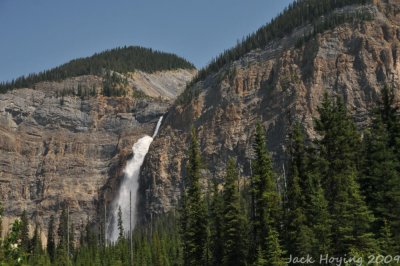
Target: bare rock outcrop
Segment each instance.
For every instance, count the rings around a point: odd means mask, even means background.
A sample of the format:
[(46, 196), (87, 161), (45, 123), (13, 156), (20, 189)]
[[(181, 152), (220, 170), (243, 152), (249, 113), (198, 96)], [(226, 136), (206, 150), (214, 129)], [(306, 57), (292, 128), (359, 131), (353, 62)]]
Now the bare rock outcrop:
[[(254, 50), (238, 60), (226, 66), (194, 85), (192, 89), (200, 93), (189, 102), (177, 104), (168, 112), (158, 137), (151, 147), (142, 169), (140, 188), (142, 215), (162, 213), (177, 205), (181, 187), (181, 177), (185, 170), (186, 152), (191, 124), (197, 128), (205, 166), (209, 170), (203, 174), (205, 179), (214, 177), (222, 180), (224, 167), (229, 156), (237, 156), (242, 175), (245, 179), (250, 173), (251, 146), (256, 121), (260, 120), (267, 130), (268, 145), (273, 155), (276, 168), (283, 170), (288, 131), (295, 120), (301, 121), (311, 138), (316, 136), (312, 129), (313, 117), (317, 116), (317, 108), (324, 93), (341, 95), (360, 128), (364, 127), (368, 121), (368, 115), (382, 87), (386, 84), (393, 84), (398, 87), (400, 80), (400, 38), (399, 34), (400, 20), (397, 1), (391, 1), (384, 5), (371, 5), (362, 7), (373, 15), (373, 20), (356, 23), (346, 23), (316, 36), (301, 47), (294, 46), (300, 29), (295, 30), (293, 34), (273, 43), (263, 49)], [(356, 5), (337, 12), (347, 12), (360, 8)]]
[[(17, 89), (0, 95), (0, 200), (3, 204), (5, 211), (3, 222), (4, 232), (9, 228), (11, 222), (26, 209), (30, 222), (40, 224), (44, 236), (50, 215), (58, 217), (62, 204), (68, 204), (73, 225), (76, 232), (89, 220), (95, 220), (99, 200), (111, 201), (118, 187), (127, 158), (132, 154), (131, 146), (145, 134), (151, 135), (159, 116), (163, 115), (172, 103), (165, 99), (172, 99), (180, 92), (195, 73), (194, 71), (176, 70), (151, 74), (150, 80), (164, 80), (155, 88), (160, 92), (155, 99), (149, 95), (142, 97), (105, 97), (100, 95), (87, 97), (61, 94), (67, 89), (75, 92), (81, 87), (90, 88), (99, 91), (102, 85), (102, 78), (97, 76), (84, 76), (72, 78), (59, 82), (44, 82), (36, 84), (35, 88)], [(162, 90), (170, 77), (174, 90), (167, 86)], [(149, 83), (147, 89), (150, 90), (153, 83)]]

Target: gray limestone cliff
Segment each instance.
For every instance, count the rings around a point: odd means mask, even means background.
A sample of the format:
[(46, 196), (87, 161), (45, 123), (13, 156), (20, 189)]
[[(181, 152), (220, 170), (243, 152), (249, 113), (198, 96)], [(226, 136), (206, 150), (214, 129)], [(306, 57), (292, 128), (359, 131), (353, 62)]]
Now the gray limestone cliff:
[[(79, 231), (82, 224), (96, 219), (98, 203), (102, 200), (111, 201), (118, 187), (127, 158), (131, 156), (133, 143), (145, 134), (151, 135), (158, 118), (165, 113), (174, 98), (180, 93), (195, 74), (195, 70), (180, 69), (149, 74), (142, 72), (130, 74), (125, 88), (128, 96), (120, 97), (105, 97), (100, 95), (84, 97), (77, 95), (80, 88), (90, 88), (100, 92), (103, 85), (101, 76), (81, 76), (57, 82), (46, 82), (35, 84), (35, 88), (17, 89), (0, 95), (0, 199), (5, 211), (3, 219), (4, 233), (9, 227), (11, 222), (26, 209), (31, 223), (40, 224), (44, 238), (50, 215), (58, 216), (63, 204), (69, 205), (71, 218), (75, 231)], [(133, 91), (141, 91), (140, 96), (132, 97)]]
[(181, 178), (185, 171), (187, 145), (189, 141), (190, 128), (193, 124), (197, 128), (204, 163), (206, 170), (203, 174), (205, 187), (209, 178), (222, 179), (226, 161), (229, 156), (237, 157), (243, 179), (250, 175), (250, 161), (252, 157), (252, 138), (257, 120), (261, 121), (267, 131), (268, 145), (272, 153), (276, 168), (279, 172), (283, 172), (288, 133), (291, 126), (295, 120), (301, 121), (311, 139), (317, 136), (312, 129), (313, 117), (317, 116), (317, 107), (324, 93), (342, 96), (349, 110), (360, 128), (364, 127), (368, 121), (368, 115), (384, 84), (393, 84), (398, 87), (400, 80), (400, 18), (398, 1), (388, 1), (384, 4), (361, 6), (351, 6), (333, 12), (356, 12), (360, 9), (372, 15), (372, 20), (353, 23), (346, 23), (317, 35), (302, 46), (297, 46), (296, 41), (308, 27), (296, 28), (291, 35), (271, 43), (262, 49), (254, 50), (239, 59), (225, 66), (193, 85), (192, 90), (196, 96), (185, 102), (178, 102), (171, 108), (166, 116), (158, 137), (153, 142), (142, 169), (140, 184), (140, 204), (142, 217), (151, 214), (159, 214), (169, 210), (178, 204), (181, 186)]

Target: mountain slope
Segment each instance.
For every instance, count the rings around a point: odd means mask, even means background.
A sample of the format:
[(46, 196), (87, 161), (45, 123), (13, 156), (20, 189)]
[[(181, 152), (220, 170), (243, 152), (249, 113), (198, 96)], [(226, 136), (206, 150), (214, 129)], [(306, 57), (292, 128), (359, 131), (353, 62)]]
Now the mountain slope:
[(122, 73), (132, 72), (138, 70), (149, 73), (161, 71), (180, 69), (187, 69), (191, 70), (195, 69), (193, 64), (174, 54), (166, 53), (146, 48), (135, 46), (127, 46), (101, 52), (89, 57), (76, 59), (55, 68), (35, 74), (20, 77), (10, 82), (0, 83), (0, 93), (16, 88), (32, 87), (36, 83), (43, 81), (59, 81), (68, 78), (85, 75), (98, 75), (102, 76), (106, 70), (110, 70)]
[[(342, 96), (349, 110), (360, 127), (368, 123), (368, 115), (382, 86), (388, 82), (398, 86), (400, 81), (400, 20), (399, 13), (400, 7), (397, 1), (389, 1), (382, 3), (375, 1), (370, 4), (345, 6), (317, 19), (300, 27), (294, 27), (291, 33), (268, 43), (265, 47), (255, 49), (221, 65), (197, 79), (185, 92), (169, 111), (162, 126), (159, 136), (153, 143), (142, 169), (140, 190), (142, 215), (153, 213), (161, 213), (177, 205), (181, 184), (181, 177), (185, 169), (187, 144), (191, 125), (195, 126), (198, 130), (204, 162), (209, 172), (204, 172), (204, 186), (207, 182), (205, 179), (215, 177), (221, 181), (228, 156), (238, 156), (238, 162), (244, 179), (250, 175), (251, 146), (255, 122), (260, 119), (267, 130), (269, 148), (272, 152), (276, 168), (284, 171), (287, 134), (292, 124), (297, 120), (302, 122), (311, 139), (317, 136), (312, 130), (313, 117), (317, 115), (316, 108), (325, 92)], [(315, 21), (323, 22), (325, 17), (343, 13), (347, 17), (357, 14), (368, 14), (365, 19), (355, 19), (350, 22), (344, 21), (298, 42), (299, 38), (316, 25)]]
[(123, 175), (124, 164), (132, 154), (132, 145), (141, 137), (152, 134), (156, 123), (160, 116), (164, 114), (176, 97), (195, 74), (196, 70), (190, 67), (185, 69), (160, 70), (150, 73), (138, 70), (121, 74), (112, 70), (104, 75), (81, 75), (55, 81), (48, 80), (37, 82), (26, 88), (19, 88), (0, 94), (0, 200), (4, 206), (3, 233), (7, 232), (12, 221), (26, 209), (32, 230), (35, 223), (41, 227), (44, 244), (49, 218), (53, 214), (57, 218), (64, 203), (70, 207), (70, 217), (76, 235), (80, 232), (82, 224), (89, 220), (95, 223), (97, 216), (97, 207), (113, 199)]

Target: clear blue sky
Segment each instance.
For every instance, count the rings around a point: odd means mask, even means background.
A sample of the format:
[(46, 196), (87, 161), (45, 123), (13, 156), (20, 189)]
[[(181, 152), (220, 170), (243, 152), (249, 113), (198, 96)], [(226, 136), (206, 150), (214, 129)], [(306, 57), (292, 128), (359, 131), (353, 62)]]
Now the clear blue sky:
[(203, 67), (214, 57), (224, 50), (233, 46), (237, 40), (252, 32), (269, 21), (287, 6), (292, 0), (165, 0), (113, 0), (0, 0), (0, 81), (8, 80), (23, 75), (51, 68), (75, 58), (92, 55), (94, 53), (119, 46), (130, 45), (138, 45), (175, 53), (186, 58), (198, 67)]

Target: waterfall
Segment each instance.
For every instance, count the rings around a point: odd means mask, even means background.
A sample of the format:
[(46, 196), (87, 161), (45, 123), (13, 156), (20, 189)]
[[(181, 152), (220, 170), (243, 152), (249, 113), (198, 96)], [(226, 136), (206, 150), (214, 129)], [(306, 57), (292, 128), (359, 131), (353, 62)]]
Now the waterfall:
[(155, 130), (152, 137), (154, 139), (158, 133), (159, 129), (160, 128), (163, 117), (164, 116), (161, 116), (157, 123)]
[(140, 169), (143, 163), (145, 157), (154, 138), (157, 134), (161, 124), (163, 116), (159, 119), (152, 137), (146, 135), (138, 140), (132, 147), (133, 157), (128, 161), (124, 171), (124, 178), (122, 182), (117, 197), (113, 200), (111, 212), (112, 216), (108, 225), (108, 241), (115, 242), (118, 238), (118, 233), (119, 233), (117, 224), (118, 216), (118, 208), (121, 207), (123, 225), (125, 232), (129, 232), (130, 214), (130, 190), (132, 194), (132, 229), (134, 228), (136, 221), (136, 201), (139, 182)]

